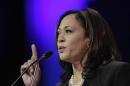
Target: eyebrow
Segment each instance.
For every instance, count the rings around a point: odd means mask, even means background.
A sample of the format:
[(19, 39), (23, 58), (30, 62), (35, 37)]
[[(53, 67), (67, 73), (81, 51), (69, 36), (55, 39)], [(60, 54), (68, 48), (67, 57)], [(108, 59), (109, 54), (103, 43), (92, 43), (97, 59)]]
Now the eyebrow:
[[(73, 27), (70, 26), (65, 26), (64, 29), (67, 29), (68, 27), (71, 28)], [(61, 28), (58, 28), (57, 31), (61, 30)]]

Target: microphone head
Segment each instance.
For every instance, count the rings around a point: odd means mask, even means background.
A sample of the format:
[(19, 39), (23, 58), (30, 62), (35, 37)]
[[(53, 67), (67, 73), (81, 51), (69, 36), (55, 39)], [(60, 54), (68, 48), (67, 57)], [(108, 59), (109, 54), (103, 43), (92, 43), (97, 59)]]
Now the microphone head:
[(43, 59), (45, 59), (52, 55), (52, 51), (48, 51), (44, 53), (43, 53), (41, 57), (36, 60), (36, 62), (38, 62)]
[(48, 51), (44, 53), (41, 57), (42, 58), (46, 58), (52, 55), (52, 51)]

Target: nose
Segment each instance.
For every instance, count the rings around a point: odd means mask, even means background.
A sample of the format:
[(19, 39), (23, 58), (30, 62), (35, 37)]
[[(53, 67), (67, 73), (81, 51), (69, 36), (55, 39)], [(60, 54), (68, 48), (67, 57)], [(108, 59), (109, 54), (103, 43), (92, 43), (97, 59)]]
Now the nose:
[(64, 34), (59, 34), (58, 37), (58, 42), (64, 42), (65, 41), (65, 37)]

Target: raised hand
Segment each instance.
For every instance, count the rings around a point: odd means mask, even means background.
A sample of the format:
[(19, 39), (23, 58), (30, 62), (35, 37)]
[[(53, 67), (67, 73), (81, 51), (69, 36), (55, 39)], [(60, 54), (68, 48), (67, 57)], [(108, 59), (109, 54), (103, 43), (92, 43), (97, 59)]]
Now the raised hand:
[[(38, 63), (35, 63), (35, 64), (31, 66), (28, 70), (22, 77), (23, 81), (25, 85), (26, 86), (37, 86), (39, 84), (40, 78), (40, 68)], [(29, 67), (30, 64), (34, 62), (34, 61), (38, 59), (37, 54), (37, 52), (36, 47), (33, 43), (31, 47), (32, 49), (32, 55), (31, 59), (26, 62), (22, 65), (21, 64), (21, 68), (20, 72), (22, 73), (25, 69)]]

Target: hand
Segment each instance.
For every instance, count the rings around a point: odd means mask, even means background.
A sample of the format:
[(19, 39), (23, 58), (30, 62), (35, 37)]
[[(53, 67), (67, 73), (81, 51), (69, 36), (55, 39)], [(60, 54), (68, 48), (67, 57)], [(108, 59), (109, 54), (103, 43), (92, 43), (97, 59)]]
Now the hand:
[[(33, 86), (31, 85), (36, 86), (39, 84), (40, 78), (40, 68), (38, 63), (37, 63), (33, 65), (28, 69), (28, 70), (22, 77), (23, 81), (25, 85), (26, 86)], [(32, 49), (32, 55), (31, 59), (24, 63), (21, 67), (20, 71), (21, 73), (27, 68), (28, 68), (29, 65), (37, 59), (38, 59), (37, 54), (36, 47), (33, 43), (31, 47)]]

